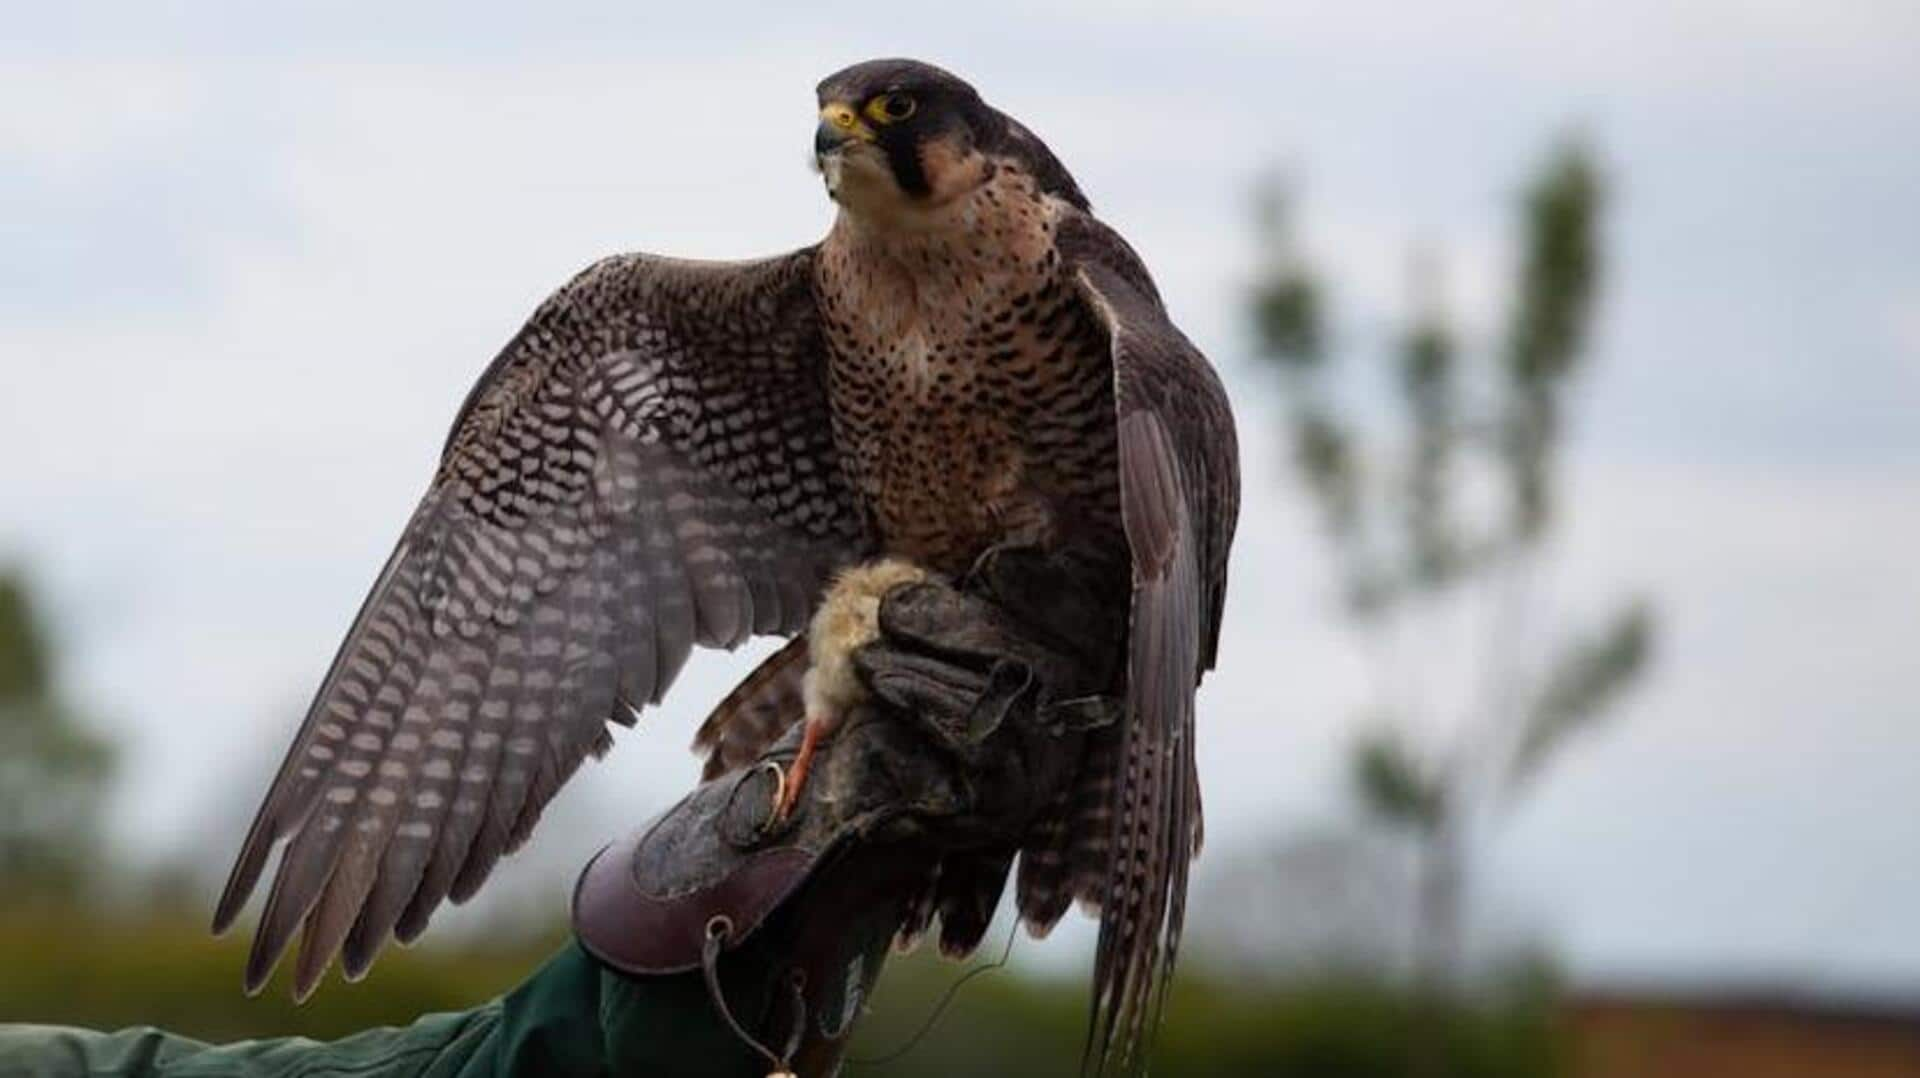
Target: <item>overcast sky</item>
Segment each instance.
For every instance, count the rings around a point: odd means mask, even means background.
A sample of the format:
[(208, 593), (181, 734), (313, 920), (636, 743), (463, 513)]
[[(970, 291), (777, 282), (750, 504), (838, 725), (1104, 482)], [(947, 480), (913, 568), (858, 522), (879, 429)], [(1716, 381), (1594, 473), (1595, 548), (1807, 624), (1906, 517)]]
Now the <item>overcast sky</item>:
[[(1342, 340), (1365, 342), (1400, 314), (1407, 253), (1420, 243), (1445, 253), (1450, 294), (1470, 332), (1486, 335), (1504, 312), (1514, 193), (1556, 133), (1577, 125), (1599, 145), (1614, 183), (1602, 323), (1567, 474), (1573, 516), (1545, 583), (1549, 620), (1576, 625), (1631, 589), (1655, 596), (1664, 620), (1658, 669), (1609, 731), (1574, 751), (1488, 851), (1497, 901), (1543, 927), (1585, 979), (1749, 978), (1846, 991), (1920, 993), (1920, 702), (1920, 571), (1920, 6), (1892, 3), (1325, 4), (1248, 2), (1045, 5), (982, 0), (939, 7), (648, 5), (326, 4), (46, 4), (8, 13), (0, 70), (0, 554), (42, 574), (70, 649), (66, 680), (127, 749), (115, 834), (130, 853), (225, 863), (313, 685), (428, 475), (447, 423), (471, 380), (543, 295), (592, 258), (621, 249), (741, 257), (809, 243), (831, 216), (807, 157), (818, 77), (869, 55), (912, 54), (950, 66), (1045, 137), (1156, 272), (1174, 314), (1224, 371), (1240, 412), (1247, 493), (1219, 671), (1203, 691), (1201, 762), (1209, 808), (1209, 872), (1288, 833), (1343, 818), (1342, 754), (1369, 671), (1340, 625), (1311, 514), (1286, 479), (1270, 386), (1250, 367), (1239, 305), (1255, 258), (1244, 223), (1251, 178), (1278, 161), (1301, 180), (1304, 242), (1334, 282)], [(699, 660), (666, 706), (561, 799), (570, 825), (546, 828), (502, 884), (556, 902), (586, 852), (675, 797), (697, 774), (684, 748), (699, 717), (751, 659)]]

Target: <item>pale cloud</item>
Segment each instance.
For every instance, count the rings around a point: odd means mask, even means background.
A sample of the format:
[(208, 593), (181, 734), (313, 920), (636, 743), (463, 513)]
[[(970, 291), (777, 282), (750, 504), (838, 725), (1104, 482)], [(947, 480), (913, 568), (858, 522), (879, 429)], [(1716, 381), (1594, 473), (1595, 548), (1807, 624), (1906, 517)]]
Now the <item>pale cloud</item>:
[[(1920, 12), (1898, 0), (1866, 0), (1811, 6), (1787, 0), (1722, 0), (1530, 3), (1525, 0), (1452, 0), (1446, 3), (1408, 4), (1388, 0), (1330, 3), (1319, 0), (1200, 0), (1181, 6), (1180, 29), (1212, 41), (1236, 41), (1248, 49), (1290, 54), (1336, 53), (1365, 68), (1388, 64), (1497, 70), (1564, 86), (1638, 94), (1653, 90), (1727, 88), (1828, 78), (1913, 94), (1909, 64), (1913, 45), (1920, 40)], [(1144, 33), (1167, 26), (1167, 6), (1154, 0), (1122, 0), (1117, 4), (1082, 2), (1071, 5), (1085, 20), (1130, 20)]]
[(1888, 304), (1886, 321), (1897, 352), (1907, 360), (1912, 376), (1920, 380), (1920, 284), (1909, 288), (1898, 298)]
[[(1822, 469), (1625, 465), (1588, 460), (1574, 475), (1581, 520), (1566, 540), (1562, 602), (1589, 610), (1609, 587), (1643, 586), (1661, 606), (1661, 643), (1656, 673), (1613, 729), (1572, 755), (1501, 848), (1501, 878), (1552, 911), (1576, 955), (1591, 969), (1645, 978), (1674, 967), (1810, 981), (1825, 987), (1898, 987), (1920, 967), (1920, 937), (1903, 928), (1920, 895), (1920, 875), (1908, 869), (1920, 832), (1910, 807), (1920, 742), (1920, 709), (1910, 689), (1911, 643), (1920, 591), (1910, 552), (1920, 531), (1920, 466), (1895, 464), (1841, 476)], [(1608, 894), (1605, 916), (1579, 896)]]
[(0, 58), (0, 75), (13, 87), (32, 87), (32, 93), (13, 92), (0, 97), (0, 146), (15, 160), (54, 175), (69, 175), (105, 168), (128, 159), (151, 155), (189, 133), (210, 106), (211, 80), (190, 65), (154, 58), (138, 61), (34, 58)]

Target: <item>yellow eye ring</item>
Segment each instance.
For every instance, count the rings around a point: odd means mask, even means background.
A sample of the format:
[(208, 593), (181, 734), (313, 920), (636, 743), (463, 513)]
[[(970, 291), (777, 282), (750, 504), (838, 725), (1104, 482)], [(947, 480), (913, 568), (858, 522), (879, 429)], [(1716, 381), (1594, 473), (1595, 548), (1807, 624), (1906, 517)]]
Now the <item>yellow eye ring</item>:
[(878, 124), (890, 124), (905, 120), (912, 116), (917, 109), (917, 102), (912, 96), (902, 93), (888, 93), (875, 96), (867, 102), (864, 111), (867, 117)]

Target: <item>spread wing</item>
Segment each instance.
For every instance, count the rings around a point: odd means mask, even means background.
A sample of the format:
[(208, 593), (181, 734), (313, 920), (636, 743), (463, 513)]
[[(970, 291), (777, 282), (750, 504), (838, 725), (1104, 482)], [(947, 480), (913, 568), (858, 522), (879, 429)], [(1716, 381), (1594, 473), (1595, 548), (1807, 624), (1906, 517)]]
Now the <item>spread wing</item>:
[(731, 648), (755, 633), (791, 634), (803, 628), (827, 573), (866, 550), (866, 529), (835, 464), (824, 384), (825, 354), (811, 290), (811, 250), (749, 263), (696, 263), (628, 254), (594, 264), (545, 302), (481, 377), (456, 420), (437, 472), (338, 653), (248, 834), (214, 918), (217, 932), (236, 919), (277, 843), (288, 839), (258, 929), (245, 978), (250, 991), (264, 983), (295, 930), (304, 926), (294, 990), (304, 997), (341, 950), (349, 977), (363, 973), (389, 934), (412, 940), (444, 898), (469, 898), (500, 858), (525, 840), (548, 800), (586, 757), (610, 746), (609, 720), (632, 723), (634, 710), (663, 696), (695, 644)]
[(1143, 1032), (1156, 1018), (1181, 937), (1188, 864), (1202, 840), (1200, 795), (1194, 760), (1194, 693), (1202, 673), (1213, 666), (1224, 598), (1228, 553), (1238, 512), (1238, 459), (1233, 421), (1223, 389), (1207, 360), (1170, 321), (1146, 270), (1122, 238), (1088, 216), (1075, 216), (1058, 235), (1061, 253), (1077, 271), (1080, 291), (1108, 332), (1114, 367), (1120, 480), (1124, 522), (1133, 564), (1129, 642), (1127, 707), (1110, 805), (1107, 868), (1097, 949), (1089, 1061), (1098, 1071), (1137, 1066)]

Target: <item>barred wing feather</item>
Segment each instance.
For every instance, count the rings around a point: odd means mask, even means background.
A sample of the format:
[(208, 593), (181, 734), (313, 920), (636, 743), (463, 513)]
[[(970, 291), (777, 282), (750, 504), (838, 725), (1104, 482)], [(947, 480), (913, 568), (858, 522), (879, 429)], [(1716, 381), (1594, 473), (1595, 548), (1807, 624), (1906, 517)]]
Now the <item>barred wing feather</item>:
[(584, 759), (610, 747), (610, 725), (661, 699), (695, 644), (729, 649), (754, 634), (792, 634), (803, 628), (828, 573), (870, 546), (863, 519), (838, 477), (824, 387), (825, 352), (813, 305), (810, 249), (755, 263), (699, 263), (628, 254), (597, 262), (545, 302), (484, 374), (460, 412), (433, 480), (348, 634), (261, 806), (215, 914), (216, 931), (235, 921), (276, 846), (285, 841), (245, 974), (250, 991), (264, 983), (297, 929), (304, 933), (295, 967), (295, 994), (308, 994), (338, 953), (349, 977), (363, 973), (388, 937), (415, 938), (441, 901), (471, 897), (500, 857), (524, 843), (546, 804)]

